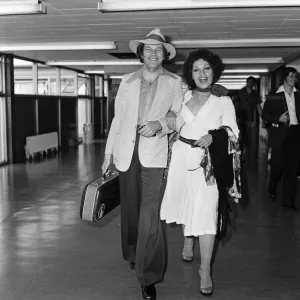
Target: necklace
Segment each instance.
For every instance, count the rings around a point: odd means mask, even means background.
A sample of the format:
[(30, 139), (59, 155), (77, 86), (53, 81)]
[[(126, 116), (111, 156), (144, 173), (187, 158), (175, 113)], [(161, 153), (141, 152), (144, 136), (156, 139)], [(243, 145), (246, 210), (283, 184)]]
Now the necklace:
[(212, 88), (211, 86), (208, 87), (203, 89), (198, 87), (196, 89), (197, 91), (205, 93), (206, 92), (211, 92)]

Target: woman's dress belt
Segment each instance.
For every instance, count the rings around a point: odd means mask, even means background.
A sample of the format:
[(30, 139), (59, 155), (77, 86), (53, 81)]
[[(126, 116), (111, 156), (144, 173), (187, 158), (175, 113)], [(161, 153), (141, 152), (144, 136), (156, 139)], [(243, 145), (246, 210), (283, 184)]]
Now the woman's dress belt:
[(197, 141), (193, 139), (189, 139), (182, 137), (180, 134), (179, 139), (179, 140), (187, 144), (188, 144), (192, 147), (199, 147), (196, 145), (193, 144)]

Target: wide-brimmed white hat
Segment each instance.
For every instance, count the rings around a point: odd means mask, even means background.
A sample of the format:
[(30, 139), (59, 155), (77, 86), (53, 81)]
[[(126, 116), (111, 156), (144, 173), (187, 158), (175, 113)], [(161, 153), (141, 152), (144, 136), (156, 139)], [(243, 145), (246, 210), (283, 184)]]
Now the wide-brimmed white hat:
[(160, 29), (158, 28), (156, 28), (150, 32), (146, 37), (144, 40), (131, 40), (129, 43), (129, 47), (136, 55), (137, 48), (140, 43), (147, 44), (163, 44), (164, 46), (170, 54), (169, 59), (171, 59), (175, 57), (176, 53), (175, 47), (172, 45), (166, 42), (166, 41)]

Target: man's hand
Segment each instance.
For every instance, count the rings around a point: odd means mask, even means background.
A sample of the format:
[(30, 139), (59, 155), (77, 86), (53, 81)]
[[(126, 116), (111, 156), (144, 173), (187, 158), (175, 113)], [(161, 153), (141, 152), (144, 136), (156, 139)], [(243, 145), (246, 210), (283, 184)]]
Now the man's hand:
[(103, 164), (102, 165), (102, 173), (104, 176), (110, 166), (112, 162), (112, 155), (110, 154), (106, 154), (108, 155), (105, 155)]
[(202, 148), (206, 148), (209, 147), (212, 142), (212, 136), (211, 134), (207, 134), (203, 136), (198, 140), (194, 143), (194, 145)]
[(147, 138), (154, 136), (161, 128), (161, 124), (157, 121), (148, 121), (150, 122), (146, 122), (142, 124), (141, 125), (139, 130), (138, 128), (138, 133), (145, 137), (149, 137)]
[(166, 116), (166, 119), (168, 127), (171, 130), (176, 130), (176, 119), (177, 117), (175, 113), (171, 111), (169, 111)]
[(289, 120), (289, 112), (287, 111), (281, 115), (279, 119), (279, 122), (284, 123), (288, 122)]

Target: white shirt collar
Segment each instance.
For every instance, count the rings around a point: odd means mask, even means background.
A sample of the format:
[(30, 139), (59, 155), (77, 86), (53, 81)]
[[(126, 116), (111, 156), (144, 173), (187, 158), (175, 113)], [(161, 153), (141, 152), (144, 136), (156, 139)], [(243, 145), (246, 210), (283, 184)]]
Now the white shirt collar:
[[(281, 85), (276, 92), (276, 93), (285, 92), (284, 87), (285, 86)], [(293, 92), (294, 94), (297, 90), (294, 86), (293, 88)]]

